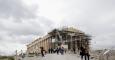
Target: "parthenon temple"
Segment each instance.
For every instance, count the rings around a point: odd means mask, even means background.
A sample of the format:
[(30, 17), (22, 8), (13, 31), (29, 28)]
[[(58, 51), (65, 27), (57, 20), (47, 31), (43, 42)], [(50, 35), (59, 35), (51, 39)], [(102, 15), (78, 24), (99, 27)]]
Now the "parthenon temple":
[(68, 51), (73, 49), (73, 48), (78, 52), (80, 49), (80, 47), (84, 47), (89, 50), (90, 48), (90, 44), (91, 36), (87, 34), (86, 34), (83, 32), (75, 28), (71, 27), (66, 27), (62, 28), (54, 29), (48, 33), (46, 33), (48, 34), (44, 36), (36, 39), (34, 41), (27, 45), (27, 52), (30, 53), (40, 53), (40, 47), (44, 47), (44, 48), (47, 52), (49, 48), (53, 48), (54, 49), (58, 46), (63, 45)]

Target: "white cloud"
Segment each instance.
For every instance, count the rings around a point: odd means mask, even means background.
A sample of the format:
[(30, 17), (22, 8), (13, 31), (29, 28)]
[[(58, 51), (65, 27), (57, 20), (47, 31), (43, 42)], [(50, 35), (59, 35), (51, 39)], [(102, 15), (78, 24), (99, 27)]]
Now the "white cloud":
[[(13, 52), (12, 53), (17, 49), (19, 50), (22, 49), (26, 50), (26, 46), (25, 48), (26, 44), (27, 44), (31, 42), (37, 37), (44, 35), (46, 32), (52, 30), (50, 29), (54, 29), (52, 28), (51, 27), (53, 23), (52, 22), (47, 20), (47, 19), (43, 17), (39, 18), (41, 17), (38, 18), (33, 20), (22, 20), (22, 22), (16, 22), (13, 20), (1, 20), (1, 24), (0, 27), (1, 25), (0, 32), (0, 41), (1, 43), (0, 48), (1, 46), (0, 51), (2, 50), (2, 52), (10, 54), (9, 52)], [(5, 46), (3, 48), (3, 45), (7, 45)], [(8, 47), (10, 48), (7, 48)], [(7, 50), (9, 51), (6, 51)]]
[(20, 0), (15, 1), (17, 0), (1, 0), (0, 3), (0, 8), (1, 6), (0, 11), (0, 17), (3, 18), (1, 17), (6, 18), (10, 18), (8, 17), (16, 18), (16, 20), (19, 20), (25, 18), (32, 18), (36, 17), (35, 13), (36, 9), (36, 6), (34, 6), (30, 7), (25, 4)]
[(53, 26), (53, 22), (46, 18), (41, 16), (37, 16), (37, 14), (35, 13), (37, 9), (36, 7), (35, 9), (36, 5), (32, 4), (29, 5), (28, 3), (27, 5), (23, 3), (26, 3), (20, 0), (18, 1), (10, 0), (12, 1), (6, 0), (1, 0), (0, 3), (3, 3), (0, 5), (2, 5), (0, 9), (0, 14), (1, 12), (0, 17), (0, 43), (1, 41), (0, 46), (0, 52), (3, 54), (10, 54), (14, 53), (15, 50), (19, 50), (23, 49), (26, 50), (26, 44), (27, 44), (34, 40), (35, 38), (45, 34), (47, 30), (48, 32)]

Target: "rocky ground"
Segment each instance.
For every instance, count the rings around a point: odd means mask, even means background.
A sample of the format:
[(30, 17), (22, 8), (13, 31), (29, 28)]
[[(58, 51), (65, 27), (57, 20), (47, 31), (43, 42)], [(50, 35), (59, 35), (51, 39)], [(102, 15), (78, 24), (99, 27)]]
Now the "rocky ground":
[[(26, 57), (20, 60), (82, 60), (79, 58), (81, 57), (76, 54), (65, 54), (63, 55), (59, 54), (61, 55), (53, 54), (49, 54), (45, 55), (45, 57), (38, 56), (30, 57)], [(93, 60), (95, 59), (91, 59), (89, 60)]]
[(77, 55), (71, 54), (65, 54), (63, 55), (59, 54), (61, 55), (53, 54), (49, 54), (45, 55), (45, 57), (38, 56), (30, 57), (26, 57), (21, 60), (80, 60), (80, 59)]
[(115, 50), (108, 50), (110, 51), (106, 50), (96, 50), (91, 52), (92, 54), (92, 58), (93, 56), (94, 60), (115, 60)]
[[(77, 54), (70, 53), (72, 54), (68, 53), (67, 53), (63, 55), (59, 54), (61, 55), (53, 54), (46, 54), (45, 57), (37, 56), (30, 57), (26, 56), (25, 58), (22, 59), (21, 57), (21, 60), (81, 60), (79, 55)], [(91, 53), (90, 60), (108, 60), (106, 59), (111, 60), (115, 60), (115, 50), (110, 50), (109, 53), (108, 53), (104, 55), (104, 54), (106, 50), (94, 50), (96, 51), (91, 51), (90, 55)]]

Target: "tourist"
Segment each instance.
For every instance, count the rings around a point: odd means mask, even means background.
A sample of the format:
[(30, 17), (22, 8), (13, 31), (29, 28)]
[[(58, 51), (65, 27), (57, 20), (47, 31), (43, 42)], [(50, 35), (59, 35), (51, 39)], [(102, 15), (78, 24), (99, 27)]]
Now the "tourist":
[(52, 47), (51, 49), (51, 53), (55, 52), (54, 51)]
[(85, 60), (89, 60), (90, 59), (90, 55), (88, 50), (86, 48), (85, 51)]
[(43, 47), (40, 47), (41, 51), (41, 54), (43, 58), (45, 54), (45, 51)]
[(59, 54), (59, 50), (60, 51), (58, 46), (56, 49), (57, 54)]
[(76, 49), (74, 47), (73, 49), (74, 55), (76, 53)]
[(64, 53), (64, 48), (63, 46), (60, 50), (61, 55), (65, 54)]
[(50, 49), (49, 47), (48, 52), (51, 53), (51, 48)]
[(83, 58), (85, 55), (85, 50), (82, 46), (80, 49), (80, 52), (81, 60), (83, 60)]

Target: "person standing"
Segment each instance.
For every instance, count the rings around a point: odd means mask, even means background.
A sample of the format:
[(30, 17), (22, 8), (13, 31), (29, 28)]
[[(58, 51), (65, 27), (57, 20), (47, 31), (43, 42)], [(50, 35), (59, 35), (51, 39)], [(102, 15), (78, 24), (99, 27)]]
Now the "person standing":
[(51, 49), (51, 53), (55, 52), (54, 51), (52, 47)]
[(81, 60), (83, 60), (83, 58), (85, 55), (85, 48), (81, 47), (80, 50), (80, 52)]
[(63, 56), (64, 52), (64, 48), (63, 46), (60, 50), (60, 52)]
[(43, 47), (40, 47), (41, 51), (42, 58), (43, 56), (44, 58), (45, 51)]
[(85, 60), (89, 60), (90, 59), (90, 55), (88, 50), (86, 48), (85, 51)]
[(73, 50), (74, 54), (76, 54), (76, 49), (74, 47)]
[(49, 47), (48, 52), (51, 53), (51, 48), (50, 49)]
[(59, 47), (57, 47), (56, 50), (57, 54), (59, 54)]

